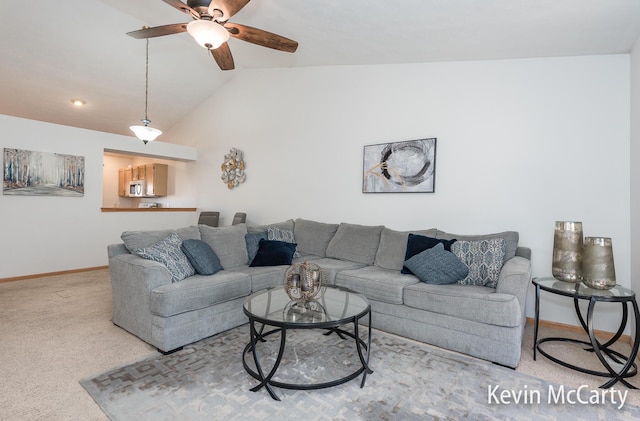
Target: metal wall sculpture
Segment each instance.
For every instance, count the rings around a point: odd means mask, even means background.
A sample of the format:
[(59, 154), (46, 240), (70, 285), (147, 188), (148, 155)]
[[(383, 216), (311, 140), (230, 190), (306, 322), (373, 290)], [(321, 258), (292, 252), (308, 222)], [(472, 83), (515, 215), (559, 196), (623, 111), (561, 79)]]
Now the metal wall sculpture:
[(238, 186), (245, 181), (246, 177), (244, 170), (245, 168), (245, 163), (243, 159), (243, 155), (241, 151), (235, 148), (231, 148), (229, 153), (224, 156), (224, 161), (221, 168), (222, 172), (221, 178), (224, 183), (226, 183), (228, 188), (231, 189)]

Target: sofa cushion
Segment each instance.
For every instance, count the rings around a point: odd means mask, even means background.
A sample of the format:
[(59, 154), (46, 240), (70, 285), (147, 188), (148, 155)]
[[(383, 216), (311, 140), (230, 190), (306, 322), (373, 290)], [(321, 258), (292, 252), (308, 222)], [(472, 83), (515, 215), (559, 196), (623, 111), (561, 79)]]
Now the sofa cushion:
[(271, 240), (263, 240), (265, 239), (259, 241), (259, 248), (249, 267), (266, 266), (290, 265), (295, 251), (296, 245), (297, 244), (283, 241)]
[(346, 260), (369, 265), (373, 264), (380, 240), (380, 237), (383, 226), (366, 226), (354, 224), (341, 223), (338, 228), (336, 233), (327, 246), (326, 256), (342, 260)]
[(407, 240), (410, 233), (434, 237), (437, 230), (433, 229), (416, 231), (396, 231), (384, 227), (381, 232), (380, 243), (374, 261), (374, 265), (384, 268), (394, 270), (401, 270), (404, 264), (407, 245)]
[(283, 285), (285, 272), (290, 266), (281, 266), (255, 267), (245, 266), (241, 266), (230, 269), (229, 271), (247, 274), (250, 278), (251, 282), (251, 291), (253, 292), (264, 289)]
[(296, 219), (294, 233), (295, 239), (298, 246), (298, 251), (303, 255), (313, 255), (322, 257), (326, 257), (326, 250), (329, 243), (335, 234), (338, 228), (338, 224), (334, 224), (324, 223), (301, 219)]
[(312, 262), (320, 266), (325, 274), (328, 285), (335, 285), (337, 274), (345, 270), (361, 268), (367, 266), (363, 264), (351, 261), (337, 259), (326, 257), (306, 256), (302, 258), (295, 259), (293, 263), (302, 263), (305, 261)]
[[(408, 234), (405, 257), (405, 261), (417, 254), (423, 251), (433, 247), (440, 243), (443, 243), (445, 251), (451, 251), (451, 246), (457, 239), (445, 240), (447, 239), (438, 239), (433, 237), (413, 234)], [(405, 274), (412, 273), (405, 265), (401, 272)]]
[(296, 248), (294, 252), (294, 257), (301, 257), (300, 253), (297, 250), (297, 244), (294, 237), (294, 232), (291, 230), (274, 227), (269, 227), (267, 232), (268, 236), (268, 240), (274, 240), (279, 241), (296, 244)]
[(505, 239), (505, 249), (504, 262), (515, 256), (519, 240), (519, 233), (516, 231), (507, 231), (483, 235), (463, 235), (453, 234), (442, 231), (438, 231), (435, 238), (450, 239), (455, 238), (459, 240), (476, 241), (488, 239), (501, 238)]
[(422, 281), (428, 283), (441, 285), (454, 283), (463, 279), (468, 275), (469, 269), (456, 255), (444, 249), (444, 244), (440, 243), (435, 246), (413, 256), (405, 262), (405, 266)]
[(246, 296), (251, 292), (251, 284), (249, 275), (239, 272), (221, 271), (213, 275), (206, 276), (196, 275), (177, 283), (163, 285), (152, 290), (150, 294), (150, 307), (151, 313), (158, 316), (167, 317), (195, 310), (206, 308), (216, 304)]
[(223, 269), (218, 258), (208, 244), (201, 240), (189, 239), (182, 242), (181, 249), (197, 273), (201, 275), (211, 275)]
[(453, 244), (452, 251), (469, 269), (468, 275), (463, 279), (458, 282), (465, 285), (484, 285), (495, 288), (499, 278), (501, 269), (503, 265), (505, 252), (505, 240), (502, 238), (493, 238), (474, 241), (461, 240)]
[(248, 258), (245, 237), (247, 233), (245, 224), (239, 224), (225, 227), (212, 227), (204, 225), (199, 225), (202, 238), (213, 250), (218, 257), (224, 269), (247, 264)]
[(121, 238), (125, 246), (131, 253), (133, 249), (148, 247), (164, 239), (173, 233), (177, 233), (182, 240), (191, 239), (201, 239), (200, 232), (197, 226), (190, 226), (175, 230), (171, 229), (161, 230), (135, 231), (126, 231), (121, 234)]
[(435, 285), (421, 282), (404, 288), (404, 304), (410, 307), (464, 319), (492, 325), (511, 327), (521, 326), (522, 321), (521, 310), (518, 300), (514, 295), (496, 293), (494, 289), (483, 286), (473, 286), (457, 284), (445, 285)]
[(257, 252), (259, 247), (259, 243), (261, 239), (268, 239), (267, 231), (263, 231), (254, 233), (248, 232), (245, 236), (245, 240), (247, 251), (248, 256), (248, 260), (247, 264), (250, 264), (254, 258)]
[(177, 233), (173, 232), (165, 238), (154, 244), (148, 247), (133, 248), (132, 253), (146, 259), (155, 261), (161, 263), (166, 266), (171, 275), (171, 282), (174, 283), (182, 280), (195, 274), (195, 270), (189, 261), (187, 257), (181, 250), (182, 241)]
[(380, 268), (375, 266), (366, 266), (361, 268), (341, 271), (337, 274), (335, 284), (338, 286), (344, 287), (360, 293), (373, 300), (394, 304), (403, 304), (403, 290), (405, 286), (421, 282), (414, 276), (403, 275), (398, 271)]

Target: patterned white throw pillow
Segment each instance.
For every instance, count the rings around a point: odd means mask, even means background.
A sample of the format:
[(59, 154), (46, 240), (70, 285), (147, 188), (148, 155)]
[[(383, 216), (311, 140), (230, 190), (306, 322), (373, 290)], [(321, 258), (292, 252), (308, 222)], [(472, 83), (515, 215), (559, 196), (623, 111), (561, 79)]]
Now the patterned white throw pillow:
[(505, 255), (506, 244), (504, 238), (496, 238), (474, 241), (457, 240), (451, 247), (451, 251), (464, 263), (469, 267), (469, 274), (463, 279), (457, 282), (460, 284), (469, 285), (483, 285), (495, 288), (497, 284)]
[[(282, 229), (273, 227), (269, 227), (267, 235), (268, 236), (268, 240), (272, 240), (281, 241), (289, 243), (295, 243), (294, 233), (290, 230)], [(297, 246), (293, 256), (295, 258), (301, 257), (301, 254), (297, 251)]]
[(177, 233), (173, 233), (164, 239), (148, 247), (138, 248), (133, 249), (132, 253), (146, 259), (155, 261), (161, 263), (167, 267), (172, 277), (172, 284), (195, 274), (195, 270), (189, 261), (186, 255), (181, 250), (182, 241), (180, 237)]

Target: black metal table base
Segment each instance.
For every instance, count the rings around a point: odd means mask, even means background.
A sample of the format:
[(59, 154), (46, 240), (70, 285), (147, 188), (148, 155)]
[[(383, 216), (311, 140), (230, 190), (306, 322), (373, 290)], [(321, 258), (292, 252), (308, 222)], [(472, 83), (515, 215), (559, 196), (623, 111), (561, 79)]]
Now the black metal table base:
[[(565, 367), (584, 373), (597, 376), (611, 378), (599, 388), (609, 388), (619, 382), (631, 389), (638, 389), (626, 380), (639, 372), (635, 361), (640, 345), (640, 313), (635, 299), (621, 299), (614, 301), (622, 304), (622, 313), (621, 324), (613, 337), (604, 343), (600, 343), (594, 333), (593, 319), (595, 304), (599, 301), (612, 302), (613, 300), (600, 299), (596, 296), (592, 296), (589, 300), (586, 322), (579, 306), (579, 298), (573, 296), (575, 310), (581, 324), (589, 338), (589, 342), (570, 338), (554, 337), (545, 338), (538, 340), (539, 309), (541, 285), (535, 283), (536, 289), (533, 358), (535, 362), (538, 352), (550, 360)], [(593, 352), (606, 370), (602, 371), (593, 370), (577, 366), (557, 357), (551, 355), (541, 348), (541, 344), (550, 342), (567, 342), (585, 345), (584, 351)], [(634, 341), (630, 355), (626, 356), (621, 353), (610, 348), (622, 335), (627, 324), (628, 318), (628, 302), (632, 305), (636, 328)], [(615, 369), (606, 357), (615, 364), (622, 367)]]
[[(272, 398), (279, 401), (280, 399), (271, 386), (287, 389), (304, 390), (321, 389), (340, 385), (356, 378), (362, 374), (360, 388), (364, 387), (367, 375), (373, 373), (368, 364), (370, 355), (371, 343), (371, 315), (369, 311), (368, 335), (366, 343), (359, 335), (358, 317), (352, 320), (354, 333), (347, 331), (337, 326), (328, 328), (315, 328), (327, 330), (326, 335), (334, 333), (343, 339), (351, 338), (355, 341), (357, 352), (361, 365), (354, 371), (348, 375), (338, 379), (326, 382), (309, 384), (300, 384), (281, 382), (273, 379), (281, 363), (286, 345), (287, 331), (291, 329), (300, 329), (300, 327), (292, 328), (280, 327), (264, 332), (265, 327), (263, 323), (258, 331), (255, 319), (250, 318), (250, 330), (251, 340), (245, 347), (243, 353), (243, 365), (248, 374), (260, 382), (249, 390), (255, 392), (264, 387)], [(264, 342), (266, 337), (280, 332), (279, 348), (275, 363), (269, 372), (265, 373), (260, 362), (260, 357), (257, 346), (258, 342)], [(246, 357), (250, 353), (255, 365), (255, 370), (247, 364)]]

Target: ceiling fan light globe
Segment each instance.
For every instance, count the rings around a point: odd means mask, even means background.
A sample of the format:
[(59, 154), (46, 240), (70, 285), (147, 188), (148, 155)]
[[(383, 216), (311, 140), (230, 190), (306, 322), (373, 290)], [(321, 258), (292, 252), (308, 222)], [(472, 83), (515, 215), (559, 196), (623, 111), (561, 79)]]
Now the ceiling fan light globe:
[(158, 136), (162, 134), (160, 130), (147, 125), (141, 126), (130, 126), (130, 128), (134, 133), (138, 139), (142, 140), (146, 143), (150, 141), (154, 141)]
[(223, 26), (213, 21), (205, 20), (195, 20), (187, 23), (187, 31), (196, 41), (201, 46), (208, 49), (215, 49), (217, 48), (229, 39), (229, 33)]

